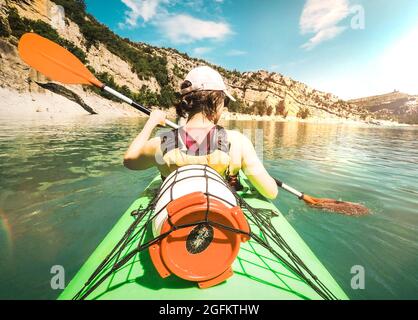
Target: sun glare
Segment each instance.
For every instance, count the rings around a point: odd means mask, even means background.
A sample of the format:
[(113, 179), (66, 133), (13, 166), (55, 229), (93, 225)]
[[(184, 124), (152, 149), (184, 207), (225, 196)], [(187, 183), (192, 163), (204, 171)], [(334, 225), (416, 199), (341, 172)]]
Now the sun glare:
[(381, 80), (388, 86), (397, 86), (393, 88), (411, 94), (418, 94), (418, 83), (417, 79), (418, 69), (418, 26), (394, 44), (383, 54), (380, 65), (382, 76)]

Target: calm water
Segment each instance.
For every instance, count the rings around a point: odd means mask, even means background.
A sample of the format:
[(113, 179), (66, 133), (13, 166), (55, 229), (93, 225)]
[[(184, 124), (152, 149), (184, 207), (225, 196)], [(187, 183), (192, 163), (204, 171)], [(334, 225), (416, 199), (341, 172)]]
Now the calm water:
[[(230, 122), (225, 125), (230, 128), (263, 129), (264, 145), (264, 162), (269, 171), (289, 184), (314, 195), (340, 198), (363, 203), (372, 209), (373, 215), (361, 218), (352, 218), (312, 210), (283, 191), (276, 203), (290, 222), (329, 270), (351, 298), (358, 299), (418, 298), (418, 129), (359, 128), (347, 126), (260, 122)], [(140, 120), (102, 120), (96, 117), (87, 117), (54, 124), (41, 120), (0, 120), (0, 299), (55, 299), (60, 292), (50, 289), (50, 268), (54, 265), (64, 265), (68, 281), (71, 278), (133, 200), (156, 174), (154, 170), (139, 173), (126, 170), (121, 165), (123, 153), (144, 124)], [(365, 266), (366, 274), (366, 290), (352, 290), (350, 286), (350, 268), (355, 265)]]

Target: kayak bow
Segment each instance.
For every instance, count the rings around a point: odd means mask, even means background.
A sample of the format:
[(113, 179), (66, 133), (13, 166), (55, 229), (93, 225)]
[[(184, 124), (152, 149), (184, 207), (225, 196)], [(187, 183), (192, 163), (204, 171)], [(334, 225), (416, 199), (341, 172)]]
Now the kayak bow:
[[(193, 283), (172, 275), (164, 280), (157, 272), (147, 250), (134, 254), (129, 261), (116, 270), (109, 269), (102, 270), (101, 274), (109, 272), (109, 276), (93, 290), (83, 298), (90, 299), (118, 300), (122, 299), (141, 300), (165, 299), (188, 300), (229, 300), (236, 299), (241, 300), (248, 299), (252, 300), (327, 299), (349, 299), (323, 265), (276, 207), (269, 201), (261, 197), (249, 184), (245, 177), (241, 177), (241, 182), (244, 188), (238, 195), (247, 204), (263, 213), (263, 219), (270, 221), (273, 229), (292, 250), (295, 257), (300, 260), (297, 265), (300, 269), (308, 270), (311, 275), (304, 273), (321, 290), (316, 290), (294, 270), (297, 270), (286, 259), (285, 253), (275, 245), (274, 250), (284, 259), (280, 259), (255, 239), (265, 237), (256, 224), (250, 223), (251, 230), (254, 237), (242, 244), (237, 258), (232, 266), (234, 276), (220, 284), (206, 289), (200, 289)], [(93, 284), (85, 285), (97, 268), (121, 240), (132, 223), (134, 219), (131, 214), (139, 208), (147, 207), (161, 185), (161, 179), (157, 176), (143, 193), (124, 214), (97, 248), (77, 273), (60, 296), (61, 300), (80, 298), (80, 290), (92, 288)]]

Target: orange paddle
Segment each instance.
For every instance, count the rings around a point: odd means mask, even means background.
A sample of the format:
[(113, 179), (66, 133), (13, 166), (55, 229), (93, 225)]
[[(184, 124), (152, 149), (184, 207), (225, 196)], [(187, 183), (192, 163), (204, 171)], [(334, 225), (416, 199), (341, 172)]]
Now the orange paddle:
[[(26, 33), (20, 39), (18, 47), (19, 54), (23, 61), (50, 79), (65, 84), (70, 84), (93, 85), (113, 95), (126, 102), (138, 110), (150, 116), (151, 111), (138, 103), (100, 82), (87, 68), (81, 61), (66, 49), (51, 41), (41, 36), (34, 33)], [(173, 128), (178, 128), (178, 125), (166, 119), (166, 124)]]
[(342, 214), (350, 216), (360, 216), (369, 214), (369, 209), (361, 204), (342, 201), (332, 199), (316, 198), (305, 194), (285, 184), (276, 178), (275, 180), (278, 186), (292, 194), (296, 196), (312, 207), (328, 211)]

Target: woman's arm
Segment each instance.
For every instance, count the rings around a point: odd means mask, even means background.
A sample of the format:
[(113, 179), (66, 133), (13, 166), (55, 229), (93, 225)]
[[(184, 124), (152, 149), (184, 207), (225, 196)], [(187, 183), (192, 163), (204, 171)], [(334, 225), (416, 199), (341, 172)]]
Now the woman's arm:
[(149, 139), (154, 129), (159, 125), (165, 125), (166, 115), (165, 113), (159, 110), (156, 110), (151, 113), (150, 117), (139, 135), (135, 139), (131, 144), (124, 157), (124, 166), (132, 170), (144, 170), (156, 165), (157, 164), (156, 157), (156, 153), (160, 145), (160, 138)]
[(269, 174), (260, 160), (257, 155), (253, 145), (249, 139), (243, 135), (241, 135), (242, 147), (242, 168), (245, 174), (256, 189), (265, 197), (269, 199), (273, 199), (277, 197), (278, 193), (278, 187), (275, 181)]

